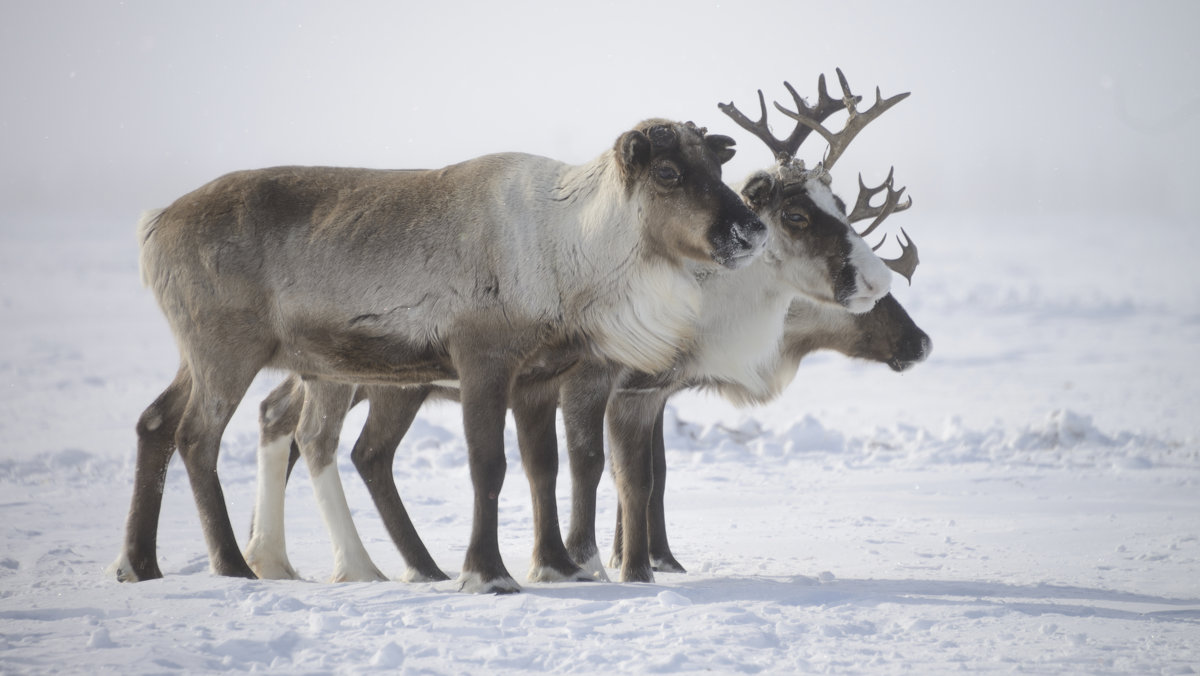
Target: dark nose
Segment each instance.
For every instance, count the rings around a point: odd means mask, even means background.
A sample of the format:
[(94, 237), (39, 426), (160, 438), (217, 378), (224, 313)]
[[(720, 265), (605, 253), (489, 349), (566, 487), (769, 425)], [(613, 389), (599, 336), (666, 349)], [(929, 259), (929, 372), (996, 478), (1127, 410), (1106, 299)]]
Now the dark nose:
[(932, 341), (925, 332), (917, 329), (905, 333), (898, 345), (892, 363), (894, 369), (903, 370), (914, 364), (924, 361), (932, 351)]
[(739, 220), (741, 233), (747, 237), (758, 240), (766, 236), (767, 232), (767, 226), (758, 217), (755, 213), (738, 200), (738, 204), (743, 213)]
[(755, 248), (765, 240), (766, 232), (765, 225), (760, 222), (757, 218), (753, 218), (750, 222), (740, 222), (736, 224), (733, 229), (733, 233), (737, 242), (742, 248), (749, 249)]

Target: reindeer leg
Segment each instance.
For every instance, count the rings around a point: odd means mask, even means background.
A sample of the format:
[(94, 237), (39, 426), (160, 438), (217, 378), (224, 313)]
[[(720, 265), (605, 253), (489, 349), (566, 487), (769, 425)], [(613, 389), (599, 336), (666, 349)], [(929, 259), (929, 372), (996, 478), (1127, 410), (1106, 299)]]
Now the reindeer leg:
[(652, 566), (656, 571), (676, 573), (687, 572), (672, 555), (668, 542), (666, 530), (664, 501), (666, 472), (665, 445), (663, 433), (663, 423), (665, 404), (665, 400), (656, 417), (652, 441), (653, 486), (650, 497), (648, 517), (649, 546)]
[(264, 399), (260, 406), (260, 438), (257, 456), (258, 467), (256, 501), (251, 524), (250, 536), (244, 555), (249, 566), (261, 579), (299, 579), (289, 561), (286, 548), (284, 514), (284, 493), (292, 465), (299, 452), (295, 442), (295, 434), (304, 402), (304, 387), (300, 377), (293, 375), (284, 381)]
[(572, 482), (572, 506), (569, 531), (566, 543), (567, 550), (573, 561), (582, 566), (584, 572), (596, 580), (609, 581), (608, 577), (600, 558), (595, 531), (597, 489), (604, 470), (604, 415), (610, 388), (610, 379), (607, 368), (590, 368), (590, 364), (580, 364), (561, 387), (561, 396)]
[(513, 412), (517, 427), (518, 439), (523, 465), (530, 484), (535, 526), (535, 544), (528, 580), (535, 582), (582, 581), (592, 580), (571, 559), (562, 540), (557, 510), (556, 487), (558, 468), (558, 455), (555, 419), (557, 392), (545, 383), (520, 387), (513, 404)]
[(416, 387), (365, 387), (370, 408), (365, 425), (352, 451), (352, 460), (369, 491), (386, 528), (408, 566), (403, 579), (410, 582), (427, 582), (449, 580), (448, 576), (439, 569), (420, 538), (399, 496), (393, 472), (394, 457), (399, 444), (431, 390), (428, 386)]
[(333, 582), (356, 581), (382, 581), (387, 579), (372, 562), (355, 528), (345, 496), (336, 463), (338, 436), (346, 413), (351, 405), (354, 386), (310, 379), (305, 384), (304, 403), (296, 433), (297, 441), (310, 473), (318, 506), (332, 541), (334, 561)]
[(137, 424), (138, 446), (135, 470), (134, 490), (126, 526), (126, 534), (122, 555), (107, 569), (120, 581), (141, 581), (163, 577), (156, 559), (156, 539), (167, 468), (175, 450), (175, 439), (177, 428), (192, 387), (190, 370), (182, 363), (175, 378), (165, 391), (143, 412)]
[(520, 587), (505, 568), (498, 546), (498, 497), (503, 484), (506, 467), (504, 444), (504, 429), (511, 369), (495, 360), (486, 360), (487, 347), (468, 345), (460, 352), (452, 355), (460, 376), (461, 400), (471, 477), (474, 489), (474, 507), (472, 533), (460, 578), (460, 590), (478, 593), (510, 593), (519, 591)]
[(649, 557), (647, 528), (649, 500), (653, 484), (652, 437), (654, 426), (654, 413), (661, 398), (657, 392), (643, 394), (618, 393), (609, 401), (608, 420), (614, 473), (618, 489), (622, 519), (622, 552), (621, 581), (646, 582), (654, 581)]
[[(211, 571), (218, 575), (251, 578), (257, 577), (244, 560), (235, 538), (217, 471), (217, 463), (222, 435), (237, 406), (262, 364), (266, 362), (266, 355), (233, 354), (230, 350), (203, 353), (204, 345), (195, 341), (189, 354), (193, 379), (191, 393), (176, 434), (176, 444), (188, 473), (209, 554)], [(211, 345), (221, 347), (225, 344), (215, 340)]]

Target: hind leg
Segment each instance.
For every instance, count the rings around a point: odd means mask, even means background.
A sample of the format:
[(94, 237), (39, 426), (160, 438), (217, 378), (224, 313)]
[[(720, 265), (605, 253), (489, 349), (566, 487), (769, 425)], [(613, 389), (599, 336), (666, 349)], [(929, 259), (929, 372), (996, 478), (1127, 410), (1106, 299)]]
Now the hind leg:
[(139, 581), (163, 577), (156, 559), (157, 532), (167, 468), (175, 450), (175, 435), (184, 409), (187, 404), (192, 385), (190, 371), (182, 363), (173, 381), (143, 413), (137, 424), (138, 443), (133, 494), (127, 520), (123, 553), (108, 569), (121, 581)]
[(408, 566), (403, 579), (411, 582), (449, 580), (448, 576), (440, 570), (420, 538), (399, 496), (393, 472), (393, 465), (396, 449), (431, 390), (430, 386), (412, 387), (381, 387), (374, 386), (364, 388), (370, 408), (366, 422), (352, 452), (352, 460), (369, 491), (386, 528)]
[(648, 520), (649, 543), (651, 563), (654, 570), (663, 572), (682, 573), (687, 572), (673, 555), (668, 542), (665, 521), (665, 482), (666, 474), (665, 443), (663, 433), (664, 408), (660, 409), (654, 424), (652, 451), (652, 467), (653, 485), (650, 497)]
[(249, 541), (244, 552), (247, 563), (261, 579), (298, 579), (297, 574), (289, 562), (286, 547), (284, 515), (284, 493), (291, 465), (291, 453), (304, 400), (304, 388), (299, 376), (292, 375), (267, 396), (260, 406), (260, 440), (257, 455), (257, 489)]
[[(217, 471), (221, 437), (236, 408), (259, 369), (266, 363), (269, 353), (265, 348), (256, 353), (249, 341), (242, 342), (227, 333), (215, 339), (204, 340), (212, 336), (197, 336), (185, 347), (192, 375), (192, 389), (176, 435), (176, 444), (187, 471), (199, 514), (209, 555), (212, 572), (219, 575), (252, 578), (256, 577), (244, 559), (235, 538)], [(228, 328), (227, 324), (214, 320), (213, 325)]]
[(318, 506), (332, 541), (334, 560), (333, 582), (354, 581), (381, 581), (387, 579), (372, 562), (358, 534), (350, 513), (335, 460), (339, 433), (346, 413), (351, 406), (354, 386), (320, 381), (307, 381), (305, 385), (304, 403), (296, 435), (301, 454), (305, 459), (312, 480)]

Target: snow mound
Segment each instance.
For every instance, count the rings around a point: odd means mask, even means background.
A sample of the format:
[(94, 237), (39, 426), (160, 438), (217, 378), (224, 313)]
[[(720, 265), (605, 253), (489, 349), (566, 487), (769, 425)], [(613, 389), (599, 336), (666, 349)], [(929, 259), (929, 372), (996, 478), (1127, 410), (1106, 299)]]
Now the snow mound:
[(903, 422), (853, 435), (828, 428), (811, 416), (805, 416), (777, 433), (753, 419), (736, 428), (717, 423), (706, 426), (687, 421), (669, 405), (663, 425), (667, 450), (699, 462), (761, 458), (814, 460), (854, 468), (885, 465), (914, 467), (926, 464), (995, 463), (1012, 466), (1069, 468), (1074, 467), (1110, 467), (1118, 469), (1142, 469), (1194, 463), (1200, 454), (1194, 444), (1128, 431), (1107, 434), (1096, 425), (1091, 417), (1066, 409), (1051, 410), (1044, 419), (1016, 427), (996, 423), (985, 429), (966, 428), (958, 418), (950, 418), (939, 433)]

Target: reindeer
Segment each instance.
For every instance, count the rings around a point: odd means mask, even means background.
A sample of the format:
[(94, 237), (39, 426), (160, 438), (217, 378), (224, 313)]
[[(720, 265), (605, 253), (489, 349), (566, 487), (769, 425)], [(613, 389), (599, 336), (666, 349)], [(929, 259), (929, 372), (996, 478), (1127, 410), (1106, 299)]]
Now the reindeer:
[[(773, 269), (764, 269), (740, 285), (702, 279), (706, 295), (700, 342), (711, 353), (733, 353), (727, 363), (701, 368), (735, 368), (747, 376), (758, 363), (754, 360), (773, 351), (782, 331), (789, 300), (799, 294), (836, 306), (845, 315), (847, 308), (863, 311), (888, 287), (887, 272), (856, 234), (842, 222), (829, 223), (823, 249), (796, 245), (782, 254)], [(540, 450), (533, 456), (525, 439), (528, 417), (514, 404), (523, 460), (533, 491), (537, 529), (531, 580), (578, 579), (575, 562), (586, 562), (592, 576), (604, 577), (594, 543), (595, 488), (603, 467), (602, 431), (586, 413), (598, 405), (601, 418), (614, 372), (612, 365), (593, 360), (576, 366), (563, 389), (562, 403), (572, 455), (572, 469), (576, 485), (571, 535), (577, 539), (576, 552), (587, 549), (579, 543), (590, 542), (591, 557), (563, 554), (554, 504), (554, 476), (557, 472), (557, 452), (553, 426), (553, 400), (541, 398)], [(367, 422), (351, 455), (408, 566), (405, 579), (444, 579), (417, 535), (397, 493), (390, 470), (396, 447), (425, 397), (453, 397), (453, 390), (438, 388), (408, 388), (384, 392), (379, 388), (363, 388), (359, 393), (371, 403)], [(259, 502), (247, 557), (272, 576), (293, 577), (282, 538), (282, 486), (291, 468), (286, 458), (304, 396), (297, 382), (285, 382), (263, 403)], [(729, 295), (759, 292), (765, 300), (734, 321), (722, 320), (740, 300)], [(855, 252), (859, 257), (856, 269), (845, 263)], [(578, 459), (574, 449), (590, 445), (591, 449)], [(714, 287), (721, 302), (709, 302), (708, 295)], [(739, 366), (742, 355), (749, 355), (749, 363)], [(849, 339), (839, 335), (831, 339), (845, 343)], [(747, 324), (765, 329), (744, 331)], [(740, 280), (749, 272), (729, 275)], [(888, 262), (894, 266), (906, 264), (902, 260)]]
[[(785, 320), (790, 330), (756, 361), (728, 358), (742, 340), (756, 332), (743, 316), (747, 298), (761, 298), (770, 285), (754, 281), (757, 276), (795, 258), (797, 251), (823, 250), (827, 261), (837, 262), (835, 251), (852, 222), (875, 219), (860, 235), (869, 236), (891, 213), (911, 207), (911, 199), (900, 203), (904, 189), (894, 190), (892, 171), (882, 185), (868, 189), (859, 177), (860, 192), (854, 209), (847, 217), (844, 203), (830, 192), (830, 170), (857, 133), (909, 94), (903, 93), (884, 100), (877, 87), (875, 104), (865, 112), (856, 110), (862, 98), (853, 94), (842, 71), (837, 71), (843, 95), (839, 100), (829, 97), (823, 75), (818, 82), (819, 99), (813, 108), (786, 82), (798, 109), (794, 113), (776, 103), (776, 107), (798, 122), (788, 139), (778, 139), (768, 130), (765, 100), (759, 91), (761, 115), (757, 122), (750, 121), (731, 104), (720, 105), (722, 111), (766, 143), (778, 160), (773, 170), (757, 172), (745, 182), (740, 194), (774, 233), (767, 253), (740, 273), (720, 276), (705, 288), (705, 303), (728, 309), (723, 313), (704, 313), (715, 322), (702, 327), (703, 339), (670, 374), (650, 374), (624, 370), (602, 412), (597, 405), (572, 417), (591, 421), (583, 424), (598, 429), (600, 415), (606, 415), (614, 473), (620, 496), (617, 534), (611, 566), (621, 568), (621, 580), (652, 581), (651, 545), (659, 568), (682, 569), (670, 554), (661, 504), (665, 471), (662, 419), (667, 398), (684, 387), (711, 387), (739, 404), (771, 401), (794, 377), (801, 357), (812, 347), (826, 320), (825, 311), (795, 297)], [(572, 526), (566, 542), (574, 560), (595, 560), (594, 527), (595, 480), (575, 487)], [(893, 300), (879, 310), (901, 332), (900, 349), (885, 357), (902, 369), (924, 358), (931, 344)], [(812, 129), (824, 136), (829, 146), (823, 160), (810, 171), (794, 157)], [(902, 241), (902, 256), (887, 264), (910, 281), (919, 259), (914, 244)], [(822, 125), (826, 118), (844, 108), (850, 112), (844, 128), (835, 135)], [(853, 332), (846, 332), (827, 346), (859, 355)], [(591, 450), (570, 451), (572, 461), (595, 458), (595, 430)], [(880, 206), (871, 207), (870, 200), (885, 189), (888, 193)], [(865, 318), (860, 330), (878, 322), (878, 317)], [(833, 265), (826, 272), (836, 278), (839, 270)], [(856, 310), (852, 304), (832, 311)], [(884, 356), (868, 350), (866, 356)]]
[[(418, 385), (454, 378), (459, 386), (474, 495), (473, 527), (461, 577), (465, 591), (517, 591), (499, 556), (496, 501), (506, 472), (502, 428), (514, 373), (559, 374), (584, 353), (643, 371), (667, 369), (692, 336), (701, 301), (700, 287), (686, 262), (705, 268), (743, 268), (761, 251), (766, 228), (720, 179), (721, 164), (733, 156), (733, 140), (689, 125), (652, 118), (619, 136), (612, 149), (579, 167), (519, 153), (496, 154), (431, 171), (389, 171), (316, 167), (286, 167), (231, 173), (142, 218), (138, 230), (143, 281), (152, 289), (179, 346), (182, 361), (173, 381), (139, 418), (134, 490), (122, 554), (113, 567), (119, 580), (161, 577), (154, 552), (166, 465), (177, 448), (188, 472), (214, 573), (255, 578), (236, 544), (216, 470), (220, 438), (237, 404), (259, 369), (278, 368), (303, 376), (307, 392), (297, 437), (315, 483), (341, 493), (330, 451), (355, 384)], [(342, 505), (321, 505), (329, 514), (346, 507)], [(339, 419), (322, 426), (325, 413)]]

